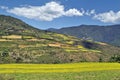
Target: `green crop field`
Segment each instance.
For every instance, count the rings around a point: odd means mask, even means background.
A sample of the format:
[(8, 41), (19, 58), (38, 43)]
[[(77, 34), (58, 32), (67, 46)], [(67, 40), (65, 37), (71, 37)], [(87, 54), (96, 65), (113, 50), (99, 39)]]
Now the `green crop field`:
[(70, 63), (68, 64), (0, 64), (0, 78), (1, 78), (0, 80), (120, 80), (120, 76), (119, 78), (120, 72), (120, 64), (118, 63)]

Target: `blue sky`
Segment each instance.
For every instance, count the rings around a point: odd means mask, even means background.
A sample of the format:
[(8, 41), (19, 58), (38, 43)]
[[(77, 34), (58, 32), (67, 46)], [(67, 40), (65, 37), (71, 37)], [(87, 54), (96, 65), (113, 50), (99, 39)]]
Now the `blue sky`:
[(40, 29), (55, 28), (67, 27), (71, 26), (75, 26), (83, 24), (94, 25), (102, 25), (119, 24), (120, 22), (120, 0), (0, 0), (0, 14), (9, 15), (18, 18), (31, 25)]

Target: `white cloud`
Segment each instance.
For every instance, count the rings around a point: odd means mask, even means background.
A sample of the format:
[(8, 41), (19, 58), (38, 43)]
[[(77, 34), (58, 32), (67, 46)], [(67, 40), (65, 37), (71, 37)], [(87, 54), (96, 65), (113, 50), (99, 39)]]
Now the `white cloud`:
[(109, 23), (116, 23), (120, 21), (120, 11), (117, 12), (111, 11), (103, 13), (97, 14), (92, 18), (102, 21), (100, 22)]
[(15, 7), (11, 9), (7, 9), (7, 12), (12, 13), (16, 15), (25, 17), (31, 19), (40, 20), (47, 21), (51, 21), (56, 18), (58, 18), (62, 16), (83, 16), (83, 13), (76, 9), (75, 8), (67, 10), (66, 12), (65, 9), (64, 5), (61, 5), (60, 3), (52, 1), (53, 2), (46, 3), (45, 5), (41, 6), (29, 6)]
[(5, 6), (0, 6), (1, 9), (7, 10), (9, 8)]
[(72, 9), (70, 9), (67, 11), (65, 13), (66, 16), (83, 16), (83, 13), (74, 8)]
[(96, 13), (94, 9), (90, 11), (90, 14), (95, 14)]
[(85, 15), (90, 16), (95, 14), (96, 13), (94, 9), (92, 10), (88, 11), (90, 10), (84, 11), (85, 13)]

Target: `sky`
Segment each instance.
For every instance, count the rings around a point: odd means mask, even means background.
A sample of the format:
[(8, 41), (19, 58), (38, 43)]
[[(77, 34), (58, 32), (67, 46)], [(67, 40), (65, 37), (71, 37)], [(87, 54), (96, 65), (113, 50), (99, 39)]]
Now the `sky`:
[(58, 29), (63, 27), (67, 27), (76, 26), (84, 24), (89, 25), (107, 25), (120, 24), (120, 0), (0, 0), (0, 14), (3, 15), (7, 15), (20, 19), (28, 24), (29, 24), (37, 28), (41, 29), (56, 28)]

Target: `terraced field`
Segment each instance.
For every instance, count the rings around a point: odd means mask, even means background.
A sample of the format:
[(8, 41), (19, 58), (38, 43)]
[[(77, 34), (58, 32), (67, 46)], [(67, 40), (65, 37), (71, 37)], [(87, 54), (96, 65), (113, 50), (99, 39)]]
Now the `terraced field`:
[(3, 77), (0, 79), (6, 80), (5, 78), (7, 78), (7, 80), (33, 80), (33, 79), (36, 80), (120, 80), (120, 76), (119, 78), (120, 72), (120, 64), (118, 63), (71, 63), (69, 64), (1, 64), (0, 67), (0, 77)]

